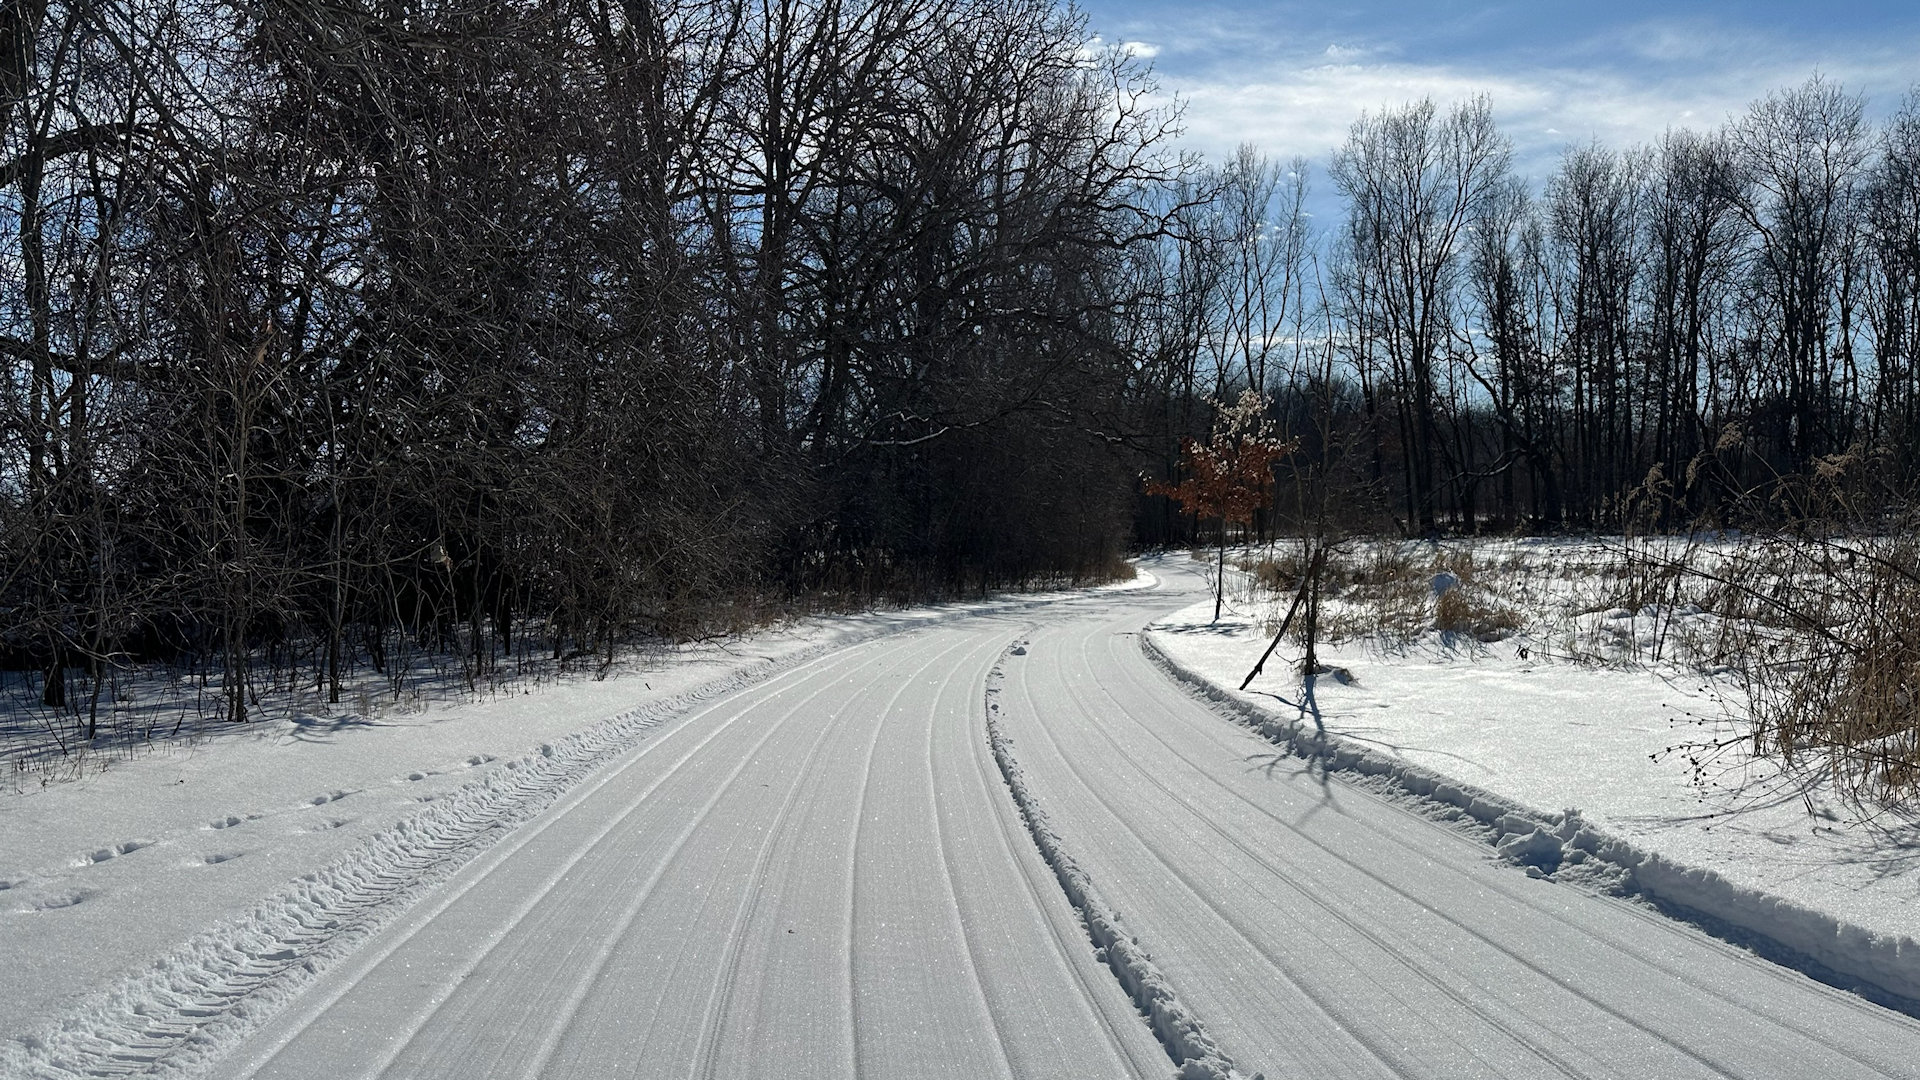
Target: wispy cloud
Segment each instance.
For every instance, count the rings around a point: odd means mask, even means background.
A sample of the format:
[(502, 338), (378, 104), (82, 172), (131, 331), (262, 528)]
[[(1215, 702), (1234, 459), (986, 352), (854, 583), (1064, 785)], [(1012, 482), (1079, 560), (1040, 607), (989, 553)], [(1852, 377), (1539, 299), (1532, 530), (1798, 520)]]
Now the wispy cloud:
[(1920, 72), (1913, 39), (1813, 49), (1757, 32), (1713, 32), (1705, 23), (1643, 22), (1560, 44), (1543, 60), (1450, 58), (1430, 50), (1344, 42), (1313, 51), (1210, 57), (1189, 53), (1178, 67), (1162, 66), (1163, 87), (1184, 100), (1188, 144), (1213, 158), (1248, 140), (1275, 156), (1302, 154), (1324, 161), (1361, 113), (1428, 97), (1445, 104), (1485, 93), (1516, 148), (1516, 166), (1537, 177), (1551, 171), (1564, 146), (1595, 140), (1614, 145), (1653, 142), (1668, 128), (1719, 126), (1769, 92), (1800, 84), (1816, 71), (1872, 98), (1879, 112), (1892, 108)]

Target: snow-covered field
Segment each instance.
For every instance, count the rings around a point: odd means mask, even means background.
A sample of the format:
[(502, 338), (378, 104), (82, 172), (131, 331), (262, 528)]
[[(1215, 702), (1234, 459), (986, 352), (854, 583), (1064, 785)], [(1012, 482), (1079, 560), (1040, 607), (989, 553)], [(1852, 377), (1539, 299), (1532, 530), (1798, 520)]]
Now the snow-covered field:
[[(1587, 847), (1618, 841), (1609, 851), (1635, 877), (1623, 886), (1724, 923), (1723, 932), (1756, 934), (1824, 963), (1841, 984), (1865, 980), (1910, 999), (1920, 998), (1920, 827), (1911, 815), (1849, 803), (1818, 770), (1784, 771), (1775, 759), (1755, 759), (1741, 738), (1739, 694), (1727, 680), (1654, 654), (1651, 627), (1660, 612), (1603, 610), (1486, 641), (1434, 632), (1388, 642), (1369, 636), (1320, 647), (1319, 661), (1352, 677), (1318, 677), (1308, 702), (1292, 669), (1300, 650), (1287, 642), (1245, 694), (1235, 690), (1266, 647), (1274, 599), (1231, 580), (1241, 599), (1215, 624), (1210, 600), (1155, 622), (1148, 639), (1175, 671), (1272, 723), (1276, 737), (1313, 733), (1316, 719), (1354, 754), (1371, 754), (1370, 770), (1389, 768), (1426, 795), (1438, 784), (1444, 798), (1466, 807), (1487, 794), (1481, 815), (1491, 822), (1512, 809), (1555, 828), (1571, 811), (1588, 831)], [(1293, 739), (1305, 753), (1312, 739)]]

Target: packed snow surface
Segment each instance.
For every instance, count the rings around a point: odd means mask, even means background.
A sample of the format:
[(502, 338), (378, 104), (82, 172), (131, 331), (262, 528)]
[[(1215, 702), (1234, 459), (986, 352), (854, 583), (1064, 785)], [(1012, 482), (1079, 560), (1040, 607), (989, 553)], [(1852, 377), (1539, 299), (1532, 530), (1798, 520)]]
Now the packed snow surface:
[[(700, 648), (599, 681), (570, 684), (510, 699), (317, 728), (311, 721), (244, 732), (8, 799), (0, 864), (25, 868), (9, 874), (0, 1003), (10, 1040), (0, 1048), (0, 1075), (73, 1076), (101, 1069), (199, 1075), (297, 994), (323, 1001), (330, 992), (315, 976), (348, 981), (339, 1009), (370, 1007), (381, 976), (399, 976), (408, 1008), (421, 996), (406, 972), (422, 947), (450, 957), (437, 935), (450, 932), (476, 963), (509, 955), (520, 938), (486, 919), (512, 916), (516, 932), (565, 936), (556, 956), (577, 954), (577, 889), (612, 886), (630, 897), (633, 859), (666, 858), (675, 868), (644, 893), (683, 915), (712, 915), (713, 861), (758, 850), (752, 871), (808, 882), (794, 903), (852, 904), (854, 867), (815, 861), (822, 850), (855, 851), (848, 837), (828, 843), (819, 830), (852, 829), (860, 838), (862, 908), (899, 932), (942, 939), (926, 955), (953, 960), (959, 900), (930, 928), (892, 911), (935, 885), (934, 867), (984, 861), (985, 869), (955, 870), (984, 948), (1020, 958), (1017, 988), (1069, 976), (1071, 985), (1035, 1004), (1015, 1003), (1011, 1026), (1092, 1024), (1094, 1043), (1049, 1041), (1165, 1072), (1169, 1061), (1091, 950), (1003, 790), (985, 744), (981, 685), (994, 655), (1040, 597), (814, 622), (739, 644)], [(925, 629), (957, 620), (972, 627), (979, 664), (926, 676), (953, 685), (941, 703), (948, 741), (942, 776), (974, 801), (940, 811), (963, 829), (947, 849), (894, 859), (894, 831), (928, 824), (932, 783), (913, 781), (914, 743), (888, 746), (870, 791), (864, 783), (891, 700), (905, 691), (874, 682), (892, 675), (919, 694), (923, 657), (893, 672), (857, 647), (921, 648)], [(721, 956), (690, 947), (684, 927), (657, 938), (684, 946), (686, 978), (706, 981), (749, 923), (774, 953), (821, 953), (820, 965), (792, 973), (799, 984), (848, 972), (849, 914), (818, 912), (778, 927), (749, 918), (768, 889), (756, 878), (725, 884), (745, 902), (732, 928), (710, 935)], [(981, 1006), (907, 1014), (918, 1031), (958, 1022), (982, 1046)], [(1016, 884), (1037, 897), (1024, 928), (982, 913)], [(862, 962), (886, 972), (924, 944), (909, 936)], [(661, 928), (656, 907), (612, 916), (652, 938)], [(108, 860), (91, 858), (97, 835), (142, 837)], [(558, 923), (516, 891), (560, 889)], [(888, 1015), (902, 998), (866, 981), (870, 1015)], [(754, 712), (755, 696), (798, 680), (809, 689)], [(576, 869), (536, 886), (525, 875), (575, 865), (621, 875), (617, 883)], [(691, 1009), (710, 997), (677, 985), (664, 1000)], [(824, 1007), (817, 987), (800, 1014), (768, 1004), (778, 1021)], [(1067, 951), (1053, 970), (1033, 969), (1043, 947)], [(297, 1047), (281, 1060), (292, 1075), (312, 1075)], [(799, 794), (765, 807), (769, 791), (791, 781)], [(499, 978), (493, 991), (520, 1002), (517, 979)], [(488, 1074), (467, 1058), (450, 1075)], [(79, 902), (37, 902), (67, 888)], [(348, 965), (392, 957), (371, 974)], [(894, 883), (909, 870), (915, 886), (904, 894)], [(779, 780), (745, 774), (777, 768)], [(848, 813), (862, 799), (874, 814)]]

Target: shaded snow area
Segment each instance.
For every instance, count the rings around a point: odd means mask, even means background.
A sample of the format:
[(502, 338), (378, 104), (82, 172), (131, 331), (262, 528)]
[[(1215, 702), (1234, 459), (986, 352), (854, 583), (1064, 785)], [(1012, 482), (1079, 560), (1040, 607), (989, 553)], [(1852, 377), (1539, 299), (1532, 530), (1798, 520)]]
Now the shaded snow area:
[[(1913, 1014), (1920, 995), (1920, 829), (1894, 813), (1865, 814), (1836, 797), (1821, 777), (1787, 774), (1768, 761), (1749, 758), (1723, 684), (1675, 665), (1578, 663), (1553, 655), (1552, 643), (1520, 634), (1493, 643), (1433, 632), (1389, 648), (1362, 640), (1320, 648), (1321, 675), (1305, 693), (1295, 672), (1300, 648), (1288, 640), (1244, 694), (1236, 688), (1268, 645), (1271, 624), (1246, 602), (1214, 623), (1211, 599), (1154, 622), (1143, 643), (1150, 657), (1292, 752), (1358, 778), (1389, 795), (1400, 792), (1479, 833), (1501, 857), (1532, 875), (1644, 899), (1741, 945)], [(1638, 635), (1647, 614), (1610, 610), (1586, 618), (1622, 638)]]
[(604, 680), (586, 676), (477, 702), (432, 701), (403, 715), (316, 717), (248, 724), (216, 737), (167, 744), (70, 779), (0, 796), (0, 1074), (57, 1077), (160, 1066), (159, 1071), (193, 1072), (435, 884), (623, 752), (654, 737), (706, 702), (849, 645), (971, 613), (1024, 607), (1041, 597), (806, 621), (794, 627), (618, 664)]

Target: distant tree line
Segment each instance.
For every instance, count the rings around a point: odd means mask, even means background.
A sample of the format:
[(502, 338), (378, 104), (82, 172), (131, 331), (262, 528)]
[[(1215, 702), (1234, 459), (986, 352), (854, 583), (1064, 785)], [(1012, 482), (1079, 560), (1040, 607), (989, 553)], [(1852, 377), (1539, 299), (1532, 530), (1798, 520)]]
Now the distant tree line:
[(84, 712), (108, 667), (184, 658), (216, 676), (226, 717), (247, 717), (261, 659), (338, 697), (344, 670), (415, 648), (456, 656), (475, 674), (515, 648), (598, 656), (637, 636), (703, 633), (732, 610), (772, 611), (1110, 575), (1130, 543), (1190, 540), (1199, 526), (1140, 480), (1179, 482), (1180, 445), (1253, 388), (1289, 447), (1269, 531), (1310, 502), (1375, 530), (1611, 527), (1648, 512), (1664, 524), (1765, 511), (1847, 469), (1910, 480), (1920, 400), (1920, 103), (1873, 128), (1858, 99), (1821, 80), (1769, 97), (1720, 132), (1675, 132), (1653, 149), (1575, 148), (1541, 190), (1516, 177), (1486, 100), (1366, 114), (1331, 164), (1347, 220), (1316, 235), (1306, 214), (1307, 162), (1273, 163), (1249, 149), (1210, 169), (1179, 152), (1176, 111), (1156, 105), (1149, 71), (1050, 0), (0, 0), (0, 669), (29, 673), (46, 705)]
[(1316, 243), (1303, 242), (1305, 161), (1277, 166), (1248, 151), (1198, 182), (1209, 189), (1163, 257), (1169, 298), (1160, 339), (1176, 366), (1174, 409), (1248, 385), (1265, 391), (1288, 429), (1308, 438), (1288, 467), (1302, 480), (1292, 513), (1339, 511), (1352, 526), (1415, 535), (1483, 530), (1766, 525), (1906, 511), (1920, 468), (1920, 91), (1877, 127), (1866, 120), (1865, 100), (1818, 76), (1800, 87), (1772, 93), (1716, 131), (1672, 130), (1653, 147), (1572, 146), (1541, 186), (1516, 175), (1486, 98), (1443, 109), (1425, 101), (1362, 116), (1329, 165), (1346, 216)]

